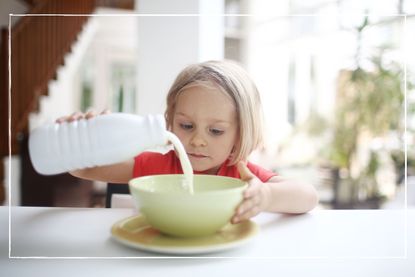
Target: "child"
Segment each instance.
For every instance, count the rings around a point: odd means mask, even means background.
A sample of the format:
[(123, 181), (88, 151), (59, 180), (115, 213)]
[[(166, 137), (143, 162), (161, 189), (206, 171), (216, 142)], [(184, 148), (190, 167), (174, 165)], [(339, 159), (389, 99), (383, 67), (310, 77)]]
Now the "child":
[[(318, 202), (317, 194), (313, 186), (286, 179), (247, 161), (248, 155), (262, 143), (262, 116), (260, 99), (256, 86), (244, 70), (234, 62), (228, 61), (209, 61), (188, 66), (178, 75), (167, 96), (167, 109), (165, 113), (167, 127), (181, 140), (196, 174), (210, 174), (240, 178), (248, 182), (249, 186), (244, 193), (244, 199), (236, 211), (231, 221), (235, 223), (248, 219), (263, 211), (286, 213), (304, 213), (314, 208)], [(126, 183), (132, 178), (141, 176), (161, 174), (182, 174), (180, 162), (173, 149), (166, 154), (147, 152), (142, 153), (133, 159), (117, 164), (79, 170), (70, 173), (81, 178), (118, 183)], [(91, 112), (85, 115), (78, 113), (58, 119), (57, 122), (70, 121), (84, 117), (89, 118), (96, 115)]]

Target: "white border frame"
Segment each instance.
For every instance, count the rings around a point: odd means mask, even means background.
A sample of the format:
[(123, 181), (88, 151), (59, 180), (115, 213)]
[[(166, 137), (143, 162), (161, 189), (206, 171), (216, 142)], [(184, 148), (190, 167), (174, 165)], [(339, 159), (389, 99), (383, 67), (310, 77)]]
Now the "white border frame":
[[(323, 259), (337, 259), (346, 260), (351, 259), (374, 260), (399, 260), (408, 258), (408, 211), (407, 188), (407, 65), (405, 57), (407, 56), (406, 42), (407, 30), (407, 14), (387, 14), (389, 15), (376, 14), (377, 16), (392, 17), (404, 17), (403, 27), (402, 43), (403, 53), (404, 85), (404, 142), (405, 162), (404, 207), (403, 211), (404, 215), (404, 256), (355, 256), (337, 256), (333, 257), (327, 256), (317, 256), (257, 257), (219, 256), (211, 256), (207, 257), (201, 256), (159, 256), (141, 257), (137, 256), (129, 257), (86, 257), (76, 256), (60, 257), (38, 256), (11, 256), (11, 250), (12, 248), (11, 241), (11, 170), (11, 102), (11, 21), (12, 17), (39, 16), (57, 16), (70, 17), (77, 16), (100, 17), (171, 17), (199, 17), (203, 16), (216, 17), (241, 17), (262, 16), (257, 14), (9, 14), (8, 39), (8, 115), (9, 125), (8, 132), (9, 138), (8, 142), (9, 146), (8, 191), (9, 203), (8, 207), (9, 237), (8, 259), (51, 259), (55, 260), (70, 259), (76, 260), (80, 259), (97, 260), (120, 259), (237, 259), (260, 260), (281, 260), (304, 259), (318, 260)], [(298, 14), (294, 15), (274, 15), (280, 17), (306, 17), (325, 16), (323, 15)], [(355, 16), (369, 16), (372, 14), (347, 14)], [(265, 14), (269, 16), (273, 14)]]

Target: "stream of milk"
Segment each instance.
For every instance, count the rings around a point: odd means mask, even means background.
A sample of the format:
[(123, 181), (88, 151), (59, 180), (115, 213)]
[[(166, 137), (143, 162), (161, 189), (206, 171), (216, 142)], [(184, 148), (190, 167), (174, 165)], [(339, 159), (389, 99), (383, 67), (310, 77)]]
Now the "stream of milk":
[(190, 194), (194, 194), (193, 179), (193, 170), (189, 159), (187, 155), (183, 145), (176, 135), (172, 133), (167, 131), (167, 136), (168, 140), (172, 143), (174, 147), (177, 151), (179, 156), (179, 158), (183, 172), (185, 178), (185, 182), (184, 186), (188, 189)]

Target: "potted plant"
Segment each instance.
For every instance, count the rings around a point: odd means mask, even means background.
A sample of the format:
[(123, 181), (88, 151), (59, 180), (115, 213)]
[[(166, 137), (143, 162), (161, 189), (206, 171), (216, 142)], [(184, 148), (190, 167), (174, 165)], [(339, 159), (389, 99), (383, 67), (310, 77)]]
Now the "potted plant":
[[(403, 123), (404, 100), (403, 83), (403, 73), (400, 66), (393, 62), (385, 63), (384, 54), (388, 48), (384, 47), (370, 60), (371, 66), (369, 70), (360, 67), (358, 61), (356, 69), (350, 70), (343, 70), (339, 73), (333, 132), (331, 143), (326, 152), (326, 156), (334, 170), (343, 170), (343, 184), (336, 184), (345, 186), (347, 190), (337, 189), (341, 193), (346, 194), (345, 206), (358, 206), (363, 194), (365, 202), (375, 200), (379, 202), (382, 198), (379, 191), (376, 176), (380, 164), (379, 159), (379, 153), (371, 148), (371, 143), (376, 138), (385, 138), (389, 136), (402, 137), (404, 128)], [(360, 161), (358, 155), (362, 150), (366, 152), (368, 157), (365, 164)], [(357, 28), (360, 40), (361, 33), (368, 24), (367, 17), (363, 24)]]

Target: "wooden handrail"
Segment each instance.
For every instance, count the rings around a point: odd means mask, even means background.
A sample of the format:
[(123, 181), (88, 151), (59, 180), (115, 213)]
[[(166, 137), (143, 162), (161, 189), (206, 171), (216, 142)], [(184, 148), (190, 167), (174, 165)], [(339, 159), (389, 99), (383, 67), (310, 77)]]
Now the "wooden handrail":
[[(27, 131), (29, 114), (37, 109), (39, 96), (48, 94), (48, 83), (56, 74), (57, 69), (61, 66), (65, 55), (70, 49), (83, 25), (88, 18), (86, 15), (91, 13), (95, 7), (95, 0), (79, 0), (75, 1), (49, 0), (44, 0), (37, 3), (28, 13), (33, 15), (23, 16), (12, 29), (11, 36), (11, 72), (12, 118), (11, 122), (12, 126), (12, 140), (15, 140), (18, 133)], [(14, 150), (12, 148), (12, 152), (18, 152), (18, 149)], [(48, 14), (37, 16), (34, 14)], [(65, 14), (65, 16), (60, 16), (57, 14)]]
[(0, 103), (1, 107), (0, 112), (0, 127), (1, 131), (0, 146), (0, 157), (8, 156), (8, 136), (9, 138), (8, 129), (8, 104), (9, 100), (8, 93), (8, 58), (7, 60), (8, 54), (8, 33), (6, 29), (1, 30), (0, 65)]
[[(0, 59), (0, 106), (1, 104), (0, 113), (0, 129), (2, 130), (0, 136), (0, 157), (2, 158), (8, 155), (8, 145), (9, 140), (8, 125), (8, 86), (7, 74), (8, 62), (7, 64), (8, 50), (7, 46), (8, 40), (8, 34), (7, 30), (2, 30), (1, 33)], [(4, 203), (5, 199), (5, 170), (2, 164), (0, 167), (0, 204)]]

